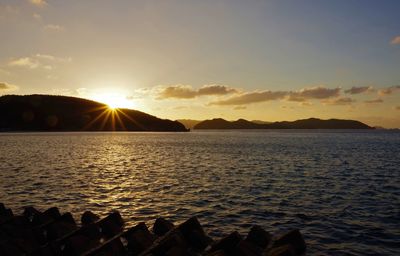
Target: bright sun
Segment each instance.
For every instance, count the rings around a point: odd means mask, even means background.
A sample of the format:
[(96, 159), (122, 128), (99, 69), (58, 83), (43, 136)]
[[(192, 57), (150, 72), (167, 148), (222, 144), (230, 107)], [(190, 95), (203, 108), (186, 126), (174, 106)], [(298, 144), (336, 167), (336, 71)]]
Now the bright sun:
[(93, 100), (98, 101), (102, 103), (107, 104), (110, 109), (123, 108), (129, 108), (131, 109), (135, 107), (135, 105), (133, 101), (128, 99), (128, 98), (120, 93), (115, 92), (111, 92), (107, 93), (106, 92), (102, 93), (96, 94), (91, 97)]

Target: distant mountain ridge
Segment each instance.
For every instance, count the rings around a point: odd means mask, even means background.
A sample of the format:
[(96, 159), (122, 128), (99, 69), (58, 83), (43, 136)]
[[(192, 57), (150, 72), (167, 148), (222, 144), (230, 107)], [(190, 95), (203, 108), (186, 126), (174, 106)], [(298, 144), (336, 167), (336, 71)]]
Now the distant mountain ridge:
[(257, 123), (245, 120), (246, 119), (239, 119), (235, 121), (228, 121), (224, 119), (220, 118), (210, 120), (206, 120), (194, 126), (194, 129), (375, 129), (361, 122), (355, 120), (351, 120), (333, 119), (325, 120), (314, 118), (304, 119), (293, 121), (285, 121), (266, 123)]
[(0, 131), (188, 131), (180, 122), (159, 118), (136, 110), (126, 109), (120, 109), (112, 110), (105, 104), (85, 99), (65, 96), (41, 95), (27, 95), (23, 96), (15, 95), (6, 95), (0, 97)]

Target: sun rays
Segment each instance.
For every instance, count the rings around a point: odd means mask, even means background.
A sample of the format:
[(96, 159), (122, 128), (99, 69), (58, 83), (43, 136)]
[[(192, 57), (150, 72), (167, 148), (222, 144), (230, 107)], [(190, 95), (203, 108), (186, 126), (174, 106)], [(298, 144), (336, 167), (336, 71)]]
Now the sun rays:
[(146, 130), (144, 126), (139, 122), (130, 116), (129, 114), (125, 113), (124, 109), (113, 107), (107, 105), (105, 106), (97, 107), (88, 112), (88, 114), (94, 115), (94, 118), (86, 124), (82, 129), (84, 131), (90, 130), (109, 131), (128, 131), (127, 126), (133, 126), (137, 128), (136, 130)]

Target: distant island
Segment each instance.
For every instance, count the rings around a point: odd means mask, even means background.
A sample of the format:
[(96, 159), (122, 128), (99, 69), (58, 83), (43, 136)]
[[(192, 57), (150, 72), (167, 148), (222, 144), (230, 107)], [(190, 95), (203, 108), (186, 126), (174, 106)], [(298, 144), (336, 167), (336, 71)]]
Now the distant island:
[[(192, 130), (198, 124), (204, 121), (205, 120), (201, 120), (183, 119), (179, 119), (175, 121), (177, 121), (181, 123), (188, 129)], [(260, 124), (270, 124), (271, 122), (259, 120), (253, 120), (249, 122)]]
[(207, 120), (198, 123), (192, 128), (197, 130), (204, 129), (375, 129), (361, 122), (353, 120), (348, 120), (334, 119), (324, 120), (313, 118), (291, 121), (271, 122), (249, 121), (244, 119), (240, 119), (236, 121), (228, 121), (221, 118), (215, 118), (217, 119)]
[(188, 131), (181, 123), (165, 119), (161, 119), (143, 112), (129, 109), (118, 109), (112, 110), (105, 104), (81, 98), (63, 96), (43, 95), (27, 95), (23, 96), (15, 95), (6, 95), (0, 97), (0, 131), (6, 132), (13, 131)]

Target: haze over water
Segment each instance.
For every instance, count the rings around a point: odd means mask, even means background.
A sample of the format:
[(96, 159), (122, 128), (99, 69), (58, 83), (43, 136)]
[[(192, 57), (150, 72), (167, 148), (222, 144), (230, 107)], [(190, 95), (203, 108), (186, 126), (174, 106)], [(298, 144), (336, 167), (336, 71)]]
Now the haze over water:
[(0, 134), (0, 199), (8, 206), (18, 211), (30, 204), (42, 209), (57, 205), (62, 211), (71, 211), (77, 217), (87, 209), (104, 215), (112, 209), (119, 210), (130, 225), (144, 220), (149, 224), (158, 216), (163, 216), (179, 223), (196, 214), (208, 232), (215, 238), (239, 229), (243, 236), (252, 224), (259, 224), (271, 233), (299, 227), (307, 240), (309, 255), (320, 252), (330, 255), (395, 255), (399, 253), (400, 235), (400, 133), (373, 131), (275, 131), (243, 131), (172, 133), (52, 133)]

